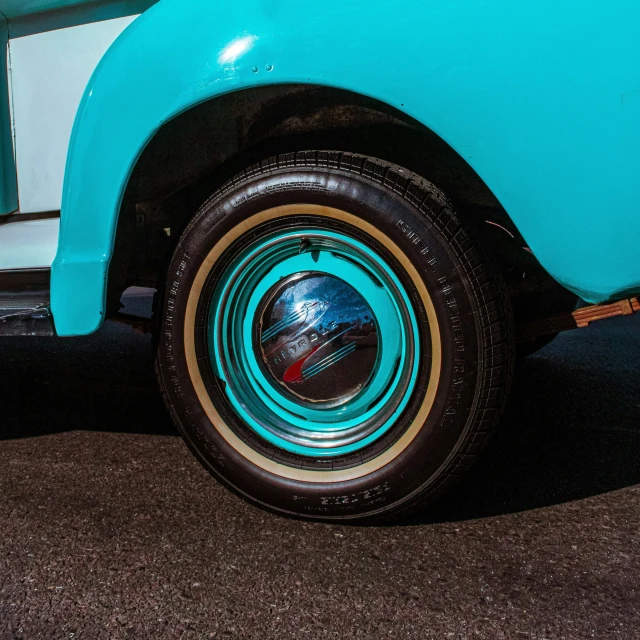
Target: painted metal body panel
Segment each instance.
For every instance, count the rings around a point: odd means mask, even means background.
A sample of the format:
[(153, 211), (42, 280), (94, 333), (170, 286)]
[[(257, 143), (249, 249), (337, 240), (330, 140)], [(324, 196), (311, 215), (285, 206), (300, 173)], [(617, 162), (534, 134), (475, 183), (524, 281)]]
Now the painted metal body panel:
[(10, 38), (17, 38), (44, 32), (113, 19), (121, 17), (141, 14), (158, 0), (97, 0), (88, 2), (51, 2), (56, 6), (42, 11), (43, 4), (37, 2), (25, 7), (17, 7), (23, 11), (38, 9), (35, 13), (17, 12), (9, 21)]
[(22, 220), (0, 224), (0, 270), (42, 268), (50, 267), (56, 254), (58, 244), (59, 224), (59, 218), (37, 220)]
[(16, 210), (18, 205), (16, 181), (16, 174), (10, 115), (10, 107), (8, 87), (8, 62), (7, 55), (8, 33), (7, 22), (0, 18), (0, 215), (6, 214)]
[(0, 11), (5, 17), (10, 19), (45, 11), (55, 10), (94, 2), (96, 0), (0, 0)]
[(586, 0), (579, 4), (547, 0), (371, 1), (327, 0), (320, 11), (309, 11), (309, 5), (291, 0), (228, 2), (161, 0), (131, 25), (108, 51), (85, 93), (74, 128), (65, 179), (60, 248), (52, 269), (52, 301), (57, 330), (62, 336), (94, 331), (102, 322), (106, 277), (123, 189), (140, 152), (163, 123), (193, 105), (231, 91), (272, 83), (310, 83), (348, 89), (383, 101), (411, 115), (439, 135), (471, 164), (504, 206), (543, 265), (559, 281), (593, 303), (640, 287), (640, 43), (640, 4), (635, 0), (604, 4), (601, 0)]
[(12, 39), (9, 44), (12, 64), (11, 77), (13, 114), (20, 212), (27, 213), (60, 210), (65, 163), (75, 115), (88, 82), (95, 68), (118, 35), (134, 20), (134, 15)]

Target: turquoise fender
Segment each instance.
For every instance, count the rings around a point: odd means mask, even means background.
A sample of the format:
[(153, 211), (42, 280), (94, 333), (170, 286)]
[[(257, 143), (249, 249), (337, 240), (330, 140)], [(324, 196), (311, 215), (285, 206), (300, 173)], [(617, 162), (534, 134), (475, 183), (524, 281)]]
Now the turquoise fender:
[(379, 99), (417, 119), (440, 136), (470, 163), (503, 205), (548, 273), (591, 303), (640, 288), (640, 10), (639, 0), (569, 2), (565, 0), (406, 0), (326, 0), (319, 5), (291, 0), (245, 0), (241, 2), (198, 0), (161, 0), (132, 24), (107, 52), (90, 81), (77, 115), (67, 161), (59, 251), (52, 270), (52, 308), (59, 335), (86, 334), (100, 327), (104, 314), (106, 279), (123, 191), (138, 156), (163, 123), (196, 104), (228, 92), (273, 83), (311, 83), (341, 88)]

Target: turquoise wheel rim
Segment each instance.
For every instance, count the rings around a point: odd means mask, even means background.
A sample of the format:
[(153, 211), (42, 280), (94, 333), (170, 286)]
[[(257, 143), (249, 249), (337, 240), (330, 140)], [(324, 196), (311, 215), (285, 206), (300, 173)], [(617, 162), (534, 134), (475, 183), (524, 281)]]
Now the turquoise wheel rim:
[(209, 307), (207, 334), (209, 359), (214, 375), (223, 382), (224, 391), (234, 412), (260, 437), (286, 452), (314, 458), (352, 454), (383, 437), (398, 420), (412, 396), (418, 375), (420, 347), (417, 318), (407, 291), (387, 261), (372, 247), (345, 233), (307, 226), (267, 233), (247, 245), (219, 274)]

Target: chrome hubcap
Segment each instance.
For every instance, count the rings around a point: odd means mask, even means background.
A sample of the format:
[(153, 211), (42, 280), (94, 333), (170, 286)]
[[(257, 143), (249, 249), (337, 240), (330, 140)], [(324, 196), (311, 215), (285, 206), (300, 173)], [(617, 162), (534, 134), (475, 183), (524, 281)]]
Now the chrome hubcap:
[(256, 315), (259, 325), (257, 346), (262, 360), (274, 383), (301, 403), (316, 406), (335, 407), (345, 404), (361, 391), (372, 377), (378, 356), (379, 342), (374, 314), (364, 299), (356, 290), (341, 279), (321, 272), (303, 272), (291, 276), (275, 286), (264, 298)]

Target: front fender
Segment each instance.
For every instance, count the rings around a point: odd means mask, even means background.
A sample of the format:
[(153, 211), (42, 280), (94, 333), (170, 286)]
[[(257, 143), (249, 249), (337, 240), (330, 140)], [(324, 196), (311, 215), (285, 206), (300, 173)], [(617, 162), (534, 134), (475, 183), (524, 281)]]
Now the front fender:
[(450, 3), (439, 0), (327, 0), (318, 7), (293, 0), (245, 0), (241, 2), (198, 0), (161, 0), (128, 27), (106, 54), (89, 83), (76, 118), (68, 156), (63, 195), (60, 246), (52, 271), (52, 308), (59, 335), (85, 334), (99, 328), (104, 316), (106, 281), (121, 199), (138, 156), (163, 123), (196, 104), (228, 92), (272, 83), (311, 83), (345, 89), (381, 100), (422, 122), (441, 137), (472, 165), (503, 205), (543, 265), (564, 284), (594, 303), (640, 285), (636, 243), (640, 233), (639, 189), (640, 169), (640, 2), (624, 0), (614, 3), (585, 0), (576, 11), (573, 3), (550, 0), (458, 0)]

